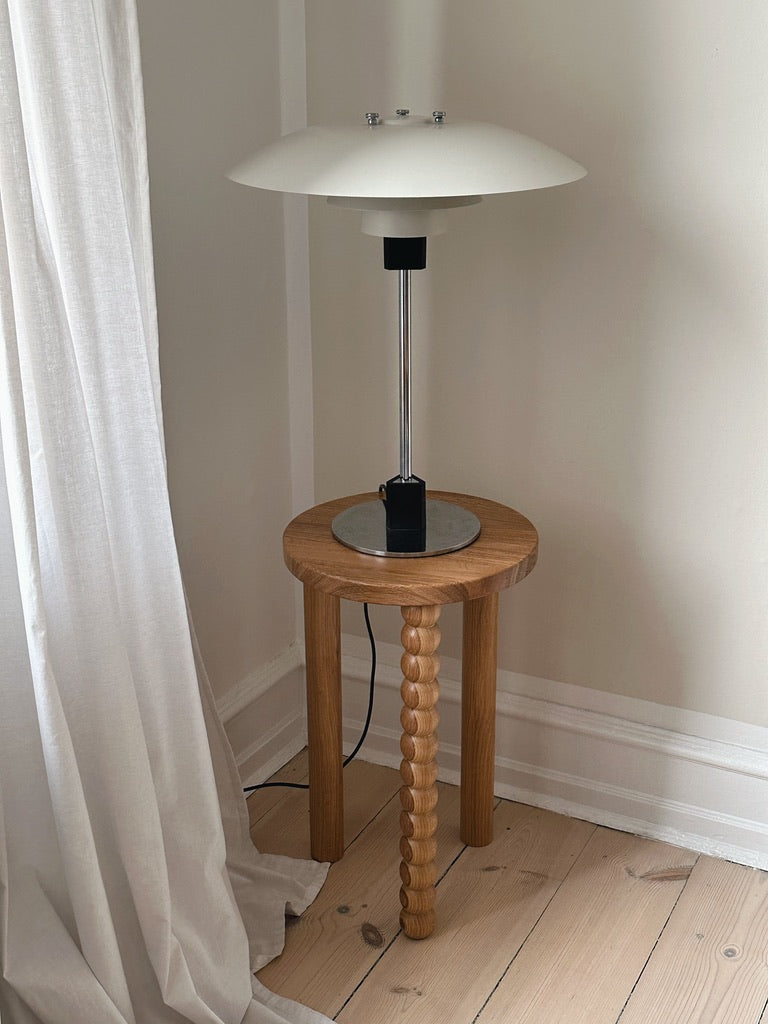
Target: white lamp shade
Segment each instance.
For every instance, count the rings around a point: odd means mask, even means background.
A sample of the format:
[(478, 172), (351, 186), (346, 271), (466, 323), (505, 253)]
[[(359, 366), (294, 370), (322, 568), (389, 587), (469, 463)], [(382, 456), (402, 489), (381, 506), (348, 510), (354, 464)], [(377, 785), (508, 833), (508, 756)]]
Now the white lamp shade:
[[(455, 197), (473, 197), (556, 186), (579, 179), (587, 172), (578, 163), (531, 137), (497, 125), (471, 121), (435, 121), (434, 117), (410, 115), (369, 125), (343, 126), (314, 126), (293, 133), (263, 147), (228, 173), (235, 182), (268, 190), (324, 196), (367, 199), (366, 207), (377, 206), (369, 200), (435, 199)], [(431, 203), (423, 206), (451, 206), (459, 203)]]

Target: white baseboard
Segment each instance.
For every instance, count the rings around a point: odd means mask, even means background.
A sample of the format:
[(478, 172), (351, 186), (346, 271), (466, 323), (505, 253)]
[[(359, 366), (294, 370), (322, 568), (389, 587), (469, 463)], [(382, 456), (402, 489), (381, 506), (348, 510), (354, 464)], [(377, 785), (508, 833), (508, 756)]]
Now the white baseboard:
[[(507, 672), (498, 673), (496, 795), (756, 867), (768, 869), (768, 730), (729, 720)], [(399, 766), (400, 647), (379, 643), (376, 700), (370, 732), (360, 755), (363, 759), (395, 767)], [(460, 662), (442, 658), (440, 677), (440, 778), (451, 783), (460, 781)], [(370, 665), (367, 640), (347, 635), (343, 639), (345, 738), (349, 747), (359, 735), (365, 713)]]
[(255, 785), (265, 780), (306, 745), (306, 714), (303, 646), (297, 643), (291, 645), (269, 663), (257, 670), (217, 701), (217, 710), (224, 724), (244, 787)]
[[(751, 866), (768, 869), (768, 729), (583, 688), (501, 671), (498, 677), (496, 795)], [(296, 643), (233, 690), (218, 704), (245, 786), (262, 782), (306, 744), (303, 648)], [(379, 642), (375, 707), (369, 734), (359, 756), (368, 761), (394, 767), (400, 766), (400, 647)], [(346, 635), (342, 638), (345, 752), (351, 749), (361, 733), (367, 707), (370, 659), (367, 639)], [(460, 662), (445, 658), (440, 668), (440, 779), (457, 784), (460, 774)]]

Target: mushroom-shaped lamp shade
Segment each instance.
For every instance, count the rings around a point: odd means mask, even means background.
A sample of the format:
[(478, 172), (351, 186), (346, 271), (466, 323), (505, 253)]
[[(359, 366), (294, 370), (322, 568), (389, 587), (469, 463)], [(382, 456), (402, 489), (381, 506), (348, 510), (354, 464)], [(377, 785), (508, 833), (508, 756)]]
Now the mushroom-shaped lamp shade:
[(472, 512), (446, 502), (426, 499), (426, 483), (411, 471), (410, 272), (426, 266), (426, 237), (444, 231), (447, 209), (477, 203), (485, 195), (545, 188), (575, 181), (587, 173), (578, 163), (526, 135), (489, 123), (449, 120), (440, 110), (427, 117), (399, 109), (392, 119), (381, 119), (378, 114), (367, 114), (357, 126), (314, 126), (288, 135), (261, 148), (228, 173), (234, 181), (262, 189), (327, 197), (330, 203), (361, 210), (363, 232), (383, 238), (385, 268), (399, 271), (400, 435), (400, 473), (380, 487), (381, 500), (368, 501), (345, 510), (332, 523), (333, 534), (341, 542), (366, 554), (413, 557), (445, 553), (469, 545), (480, 533), (480, 524)]
[(371, 113), (359, 125), (307, 127), (264, 146), (228, 173), (235, 182), (263, 189), (329, 197), (331, 202), (375, 213), (394, 213), (394, 217), (363, 215), (363, 230), (373, 234), (401, 236), (421, 233), (432, 234), (443, 229), (442, 218), (429, 212), (477, 202), (485, 195), (544, 188), (575, 181), (586, 173), (583, 167), (552, 148), (528, 136), (494, 124), (470, 121), (451, 121), (440, 111), (428, 117), (402, 111), (386, 121)]

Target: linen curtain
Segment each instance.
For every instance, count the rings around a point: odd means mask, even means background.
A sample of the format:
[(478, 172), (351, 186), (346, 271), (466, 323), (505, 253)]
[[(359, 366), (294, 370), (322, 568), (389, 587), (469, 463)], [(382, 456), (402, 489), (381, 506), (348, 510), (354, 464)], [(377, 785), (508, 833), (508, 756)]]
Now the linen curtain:
[(255, 854), (247, 834), (247, 815), (235, 767), (190, 632), (168, 505), (162, 434), (143, 107), (135, 0), (0, 0), (0, 720), (0, 1021), (4, 1024), (175, 1024), (182, 1021), (316, 1024), (326, 1018), (266, 992), (250, 973), (281, 951), (285, 912), (300, 913), (316, 895), (326, 867)]

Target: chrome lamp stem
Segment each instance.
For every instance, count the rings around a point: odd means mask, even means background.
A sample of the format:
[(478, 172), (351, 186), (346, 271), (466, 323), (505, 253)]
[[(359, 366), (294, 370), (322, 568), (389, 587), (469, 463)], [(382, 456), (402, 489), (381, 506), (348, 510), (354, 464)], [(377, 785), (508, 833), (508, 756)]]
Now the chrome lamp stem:
[(403, 480), (408, 480), (412, 477), (411, 434), (412, 404), (411, 399), (411, 304), (410, 300), (411, 274), (410, 269), (400, 269), (398, 273), (399, 315), (399, 417), (400, 439), (400, 475)]

